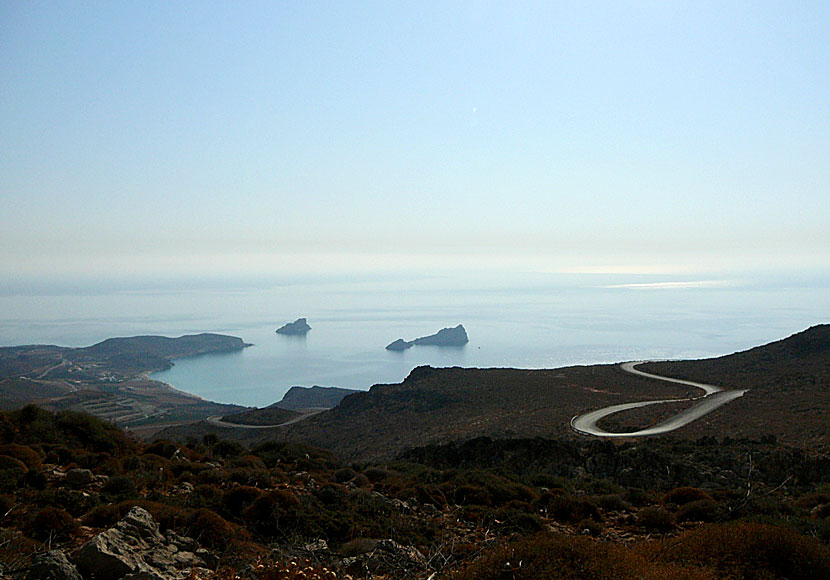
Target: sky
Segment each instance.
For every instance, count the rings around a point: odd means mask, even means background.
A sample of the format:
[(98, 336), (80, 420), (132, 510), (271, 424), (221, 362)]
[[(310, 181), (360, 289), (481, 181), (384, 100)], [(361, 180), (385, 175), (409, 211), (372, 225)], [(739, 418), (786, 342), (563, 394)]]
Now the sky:
[(141, 278), (458, 269), (556, 272), (719, 273), (759, 269), (827, 273), (830, 262), (830, 10), (828, 2), (424, 2), (9, 2), (0, 3), (0, 273), (4, 279)]

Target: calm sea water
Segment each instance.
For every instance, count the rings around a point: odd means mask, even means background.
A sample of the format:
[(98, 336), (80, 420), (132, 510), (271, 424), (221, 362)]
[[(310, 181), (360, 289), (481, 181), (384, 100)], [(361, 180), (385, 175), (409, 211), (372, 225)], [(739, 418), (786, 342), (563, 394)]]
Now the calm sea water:
[[(544, 368), (648, 358), (694, 358), (725, 354), (784, 337), (818, 323), (828, 322), (830, 299), (826, 280), (749, 276), (730, 280), (635, 276), (511, 274), (497, 277), (469, 276), (433, 276), (322, 280), (218, 283), (195, 286), (160, 285), (137, 290), (124, 287), (34, 290), (7, 288), (0, 295), (0, 345), (43, 343), (82, 347), (110, 337), (152, 334), (175, 336), (203, 331), (236, 335), (255, 345), (240, 352), (178, 360), (173, 368), (153, 376), (180, 389), (217, 401), (260, 406), (276, 402), (292, 385), (319, 385), (367, 389), (375, 383), (399, 382), (417, 365), (480, 367)], [(412, 339), (461, 323), (466, 327), (471, 342), (463, 348), (416, 347), (403, 352), (387, 352), (384, 347), (397, 338)], [(306, 316), (313, 329), (303, 338), (276, 335), (278, 325)]]

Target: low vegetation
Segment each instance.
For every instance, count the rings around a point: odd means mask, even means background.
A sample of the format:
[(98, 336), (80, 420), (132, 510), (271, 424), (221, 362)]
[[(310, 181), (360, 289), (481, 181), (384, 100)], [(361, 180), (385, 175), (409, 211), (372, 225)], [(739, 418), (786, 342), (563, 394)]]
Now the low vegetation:
[(145, 508), (165, 531), (192, 538), (217, 557), (211, 570), (194, 571), (194, 577), (272, 579), (295, 578), (445, 578), (459, 580), (562, 578), (633, 579), (816, 579), (830, 577), (830, 459), (767, 441), (661, 440), (634, 443), (582, 442), (533, 439), (482, 439), (413, 449), (385, 463), (345, 463), (329, 452), (300, 444), (269, 441), (249, 448), (211, 436), (181, 444), (163, 440), (146, 444), (133, 440), (118, 428), (83, 413), (53, 413), (31, 406), (0, 414), (0, 568), (5, 577), (22, 578), (33, 556), (52, 547), (72, 555), (87, 539), (118, 522), (134, 505)]

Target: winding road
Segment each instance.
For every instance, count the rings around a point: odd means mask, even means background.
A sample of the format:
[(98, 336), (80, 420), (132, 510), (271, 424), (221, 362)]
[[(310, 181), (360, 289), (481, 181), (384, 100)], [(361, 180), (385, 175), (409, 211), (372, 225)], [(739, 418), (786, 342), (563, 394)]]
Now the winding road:
[[(675, 430), (686, 425), (744, 394), (747, 390), (726, 390), (717, 386), (656, 375), (638, 370), (634, 367), (647, 361), (626, 362), (620, 365), (624, 371), (644, 377), (695, 387), (703, 390), (704, 394), (697, 397), (643, 401), (609, 406), (573, 417), (570, 423), (573, 430), (582, 434), (603, 437), (638, 437), (662, 434)], [(609, 415), (627, 410), (658, 404), (683, 402), (686, 401), (698, 401), (695, 405), (651, 427), (636, 431), (617, 433), (605, 431), (597, 426), (598, 421)]]
[(278, 424), (259, 425), (235, 423), (224, 421), (222, 416), (211, 416), (206, 419), (207, 423), (214, 426), (231, 428), (254, 429), (267, 429), (286, 426), (299, 422), (324, 411), (331, 410), (328, 408), (313, 408), (304, 413), (285, 422)]

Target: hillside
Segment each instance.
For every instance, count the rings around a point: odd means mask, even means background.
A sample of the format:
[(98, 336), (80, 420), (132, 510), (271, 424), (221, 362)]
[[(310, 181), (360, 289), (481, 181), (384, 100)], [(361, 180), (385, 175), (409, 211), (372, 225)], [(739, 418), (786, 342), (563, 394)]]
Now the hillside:
[(374, 385), (370, 391), (349, 395), (334, 409), (289, 427), (274, 435), (287, 440), (296, 439), (334, 451), (346, 458), (373, 459), (392, 456), (406, 448), (480, 436), (501, 437), (571, 437), (569, 422), (572, 416), (588, 409), (624, 402), (683, 395), (688, 388), (677, 385), (657, 384), (623, 372), (615, 365), (599, 365), (588, 367), (573, 367), (551, 370), (475, 369), (418, 367), (402, 383), (395, 385)]
[(67, 412), (51, 413), (31, 406), (0, 414), (0, 576), (12, 580), (153, 578), (157, 580), (408, 580), (413, 579), (480, 580), (594, 577), (599, 580), (823, 580), (830, 572), (830, 458), (766, 443), (704, 440), (694, 443), (661, 439), (619, 444), (594, 440), (480, 439), (414, 449), (384, 464), (348, 464), (331, 453), (305, 445), (268, 442), (248, 448), (212, 436), (178, 445), (169, 441), (138, 443), (117, 427), (86, 414)]
[(815, 326), (784, 339), (744, 351), (713, 359), (651, 363), (640, 366), (643, 370), (669, 376), (717, 384), (728, 388), (750, 389), (743, 397), (677, 432), (681, 436), (692, 438), (712, 434), (757, 438), (772, 434), (782, 442), (814, 448), (830, 448), (830, 324)]
[(217, 404), (173, 389), (163, 383), (147, 378), (146, 373), (170, 367), (174, 359), (211, 353), (238, 351), (248, 345), (236, 337), (206, 333), (172, 338), (157, 336), (141, 336), (109, 339), (89, 347), (71, 348), (48, 345), (31, 345), (0, 348), (0, 409), (16, 409), (32, 402), (56, 410), (70, 409), (85, 411), (123, 425), (144, 426), (148, 424), (198, 420), (207, 416), (223, 414), (238, 410), (240, 406)]
[[(378, 460), (394, 456), (408, 448), (478, 437), (507, 437), (582, 438), (569, 429), (570, 418), (583, 412), (615, 404), (642, 400), (684, 397), (697, 394), (697, 389), (624, 373), (617, 364), (543, 370), (434, 368), (416, 367), (402, 384), (376, 385), (369, 391), (348, 395), (336, 408), (283, 428), (261, 432), (214, 428), (201, 424), (164, 431), (165, 436), (181, 439), (217, 431), (221, 436), (249, 442), (275, 438), (281, 441), (300, 441), (331, 450), (350, 460)], [(671, 435), (692, 440), (707, 436), (759, 439), (771, 437), (786, 443), (814, 449), (830, 448), (830, 389), (828, 385), (828, 328), (825, 324), (773, 343), (728, 356), (702, 360), (643, 364), (639, 368), (664, 376), (683, 378), (738, 389), (751, 389), (741, 398), (686, 426)], [(602, 423), (611, 430), (634, 430), (652, 425), (690, 406), (688, 402), (622, 412), (609, 417)]]

